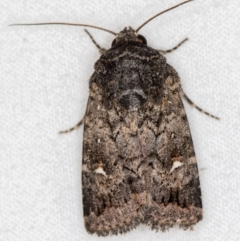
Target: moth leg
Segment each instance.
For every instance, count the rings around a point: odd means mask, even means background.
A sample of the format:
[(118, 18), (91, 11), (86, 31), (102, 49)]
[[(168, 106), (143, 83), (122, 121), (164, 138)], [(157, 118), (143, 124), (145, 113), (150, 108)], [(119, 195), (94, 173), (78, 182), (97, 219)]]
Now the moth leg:
[(88, 35), (94, 44), (99, 50), (100, 55), (104, 54), (106, 51), (106, 49), (100, 47), (94, 39), (92, 35), (87, 31), (89, 30), (84, 29), (85, 31)]
[(63, 134), (71, 132), (74, 130), (78, 129), (83, 123), (84, 119), (84, 117), (83, 117), (78, 124), (77, 124), (73, 127), (69, 129), (64, 131), (60, 131), (59, 134)]
[(185, 38), (185, 39), (178, 44), (178, 45), (171, 49), (167, 50), (158, 50), (160, 54), (165, 54), (170, 53), (177, 49), (184, 43), (189, 39), (187, 38)]
[(196, 105), (183, 91), (181, 88), (181, 94), (182, 96), (188, 103), (199, 111), (207, 115), (208, 116), (209, 116), (215, 119), (219, 120), (221, 119), (205, 111), (201, 108)]

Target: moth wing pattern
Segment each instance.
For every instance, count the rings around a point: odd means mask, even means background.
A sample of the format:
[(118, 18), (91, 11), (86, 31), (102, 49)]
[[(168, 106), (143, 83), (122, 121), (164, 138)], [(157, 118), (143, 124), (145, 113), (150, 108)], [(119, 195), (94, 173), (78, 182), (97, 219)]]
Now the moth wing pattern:
[(180, 94), (181, 90), (180, 79), (176, 71), (166, 63), (166, 59), (157, 51), (139, 42), (123, 43), (110, 48), (95, 64), (95, 71), (90, 80), (90, 93), (85, 117), (84, 132), (82, 178), (83, 192), (83, 202), (85, 225), (88, 233), (96, 233), (100, 236), (111, 234), (124, 233), (134, 228), (141, 223), (148, 225), (151, 229), (164, 231), (176, 224), (185, 229), (192, 228), (202, 217), (202, 206), (200, 185), (197, 164), (188, 122)]

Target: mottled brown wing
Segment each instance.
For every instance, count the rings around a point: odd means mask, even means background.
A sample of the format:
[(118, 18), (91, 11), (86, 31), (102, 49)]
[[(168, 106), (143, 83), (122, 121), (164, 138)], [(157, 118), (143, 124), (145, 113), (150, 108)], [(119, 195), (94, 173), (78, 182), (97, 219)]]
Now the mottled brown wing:
[(166, 77), (163, 89), (164, 94), (161, 105), (157, 107), (160, 112), (158, 130), (155, 141), (157, 157), (149, 171), (151, 178), (149, 185), (149, 190), (151, 190), (151, 200), (149, 208), (145, 214), (145, 223), (149, 224), (154, 229), (159, 229), (163, 230), (167, 229), (177, 222), (182, 229), (192, 228), (198, 221), (202, 219), (202, 209), (201, 192), (197, 164), (192, 140), (187, 118), (181, 98), (180, 80), (176, 71), (171, 66), (166, 65)]
[(149, 99), (140, 107), (136, 110), (123, 109), (117, 102), (111, 102), (111, 106), (107, 106), (103, 97), (106, 91), (95, 81), (96, 73), (92, 76), (89, 100), (85, 118), (83, 154), (82, 182), (83, 188), (83, 200), (85, 225), (88, 232), (97, 234), (101, 236), (126, 232), (134, 228), (140, 223), (144, 223), (157, 230), (165, 230), (177, 223), (181, 227), (185, 229), (190, 228), (202, 218), (202, 209), (200, 185), (196, 160), (187, 119), (180, 96), (180, 86), (178, 74), (171, 66), (167, 65), (164, 68), (164, 78), (161, 91), (161, 98), (155, 103)]

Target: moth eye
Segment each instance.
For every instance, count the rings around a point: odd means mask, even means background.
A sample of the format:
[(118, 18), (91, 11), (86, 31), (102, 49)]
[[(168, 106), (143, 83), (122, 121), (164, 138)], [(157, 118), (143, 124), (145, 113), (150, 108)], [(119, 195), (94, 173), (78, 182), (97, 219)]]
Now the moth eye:
[(114, 39), (112, 43), (112, 47), (115, 45), (116, 41), (116, 39)]
[(147, 45), (147, 40), (145, 39), (146, 38), (141, 35), (138, 35), (138, 38), (139, 42), (143, 43), (143, 44)]

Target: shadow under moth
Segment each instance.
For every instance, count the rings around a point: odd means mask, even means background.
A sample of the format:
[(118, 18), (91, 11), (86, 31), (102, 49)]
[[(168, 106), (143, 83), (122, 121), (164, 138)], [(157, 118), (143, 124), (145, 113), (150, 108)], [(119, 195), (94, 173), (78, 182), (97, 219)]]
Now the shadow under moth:
[(86, 230), (90, 233), (97, 233), (100, 237), (112, 234), (124, 233), (133, 229), (141, 223), (148, 225), (151, 229), (164, 231), (176, 224), (184, 230), (190, 228), (202, 219), (202, 205), (199, 175), (190, 131), (181, 96), (198, 109), (208, 115), (217, 118), (197, 107), (183, 92), (178, 74), (166, 61), (164, 55), (179, 47), (186, 39), (174, 48), (170, 50), (156, 50), (148, 46), (146, 39), (137, 32), (147, 23), (156, 17), (165, 12), (191, 1), (191, 0), (181, 3), (155, 15), (135, 30), (130, 27), (124, 28), (121, 32), (117, 33), (99, 27), (83, 24), (51, 23), (29, 24), (27, 25), (60, 24), (83, 26), (101, 29), (115, 35), (115, 38), (109, 50), (102, 49), (95, 41), (88, 31), (86, 31), (94, 43), (100, 50), (101, 56), (94, 65), (95, 71), (89, 80), (89, 97), (85, 116), (75, 127), (60, 133), (65, 133), (77, 128), (84, 122), (83, 156), (82, 167), (82, 188), (84, 217)]

